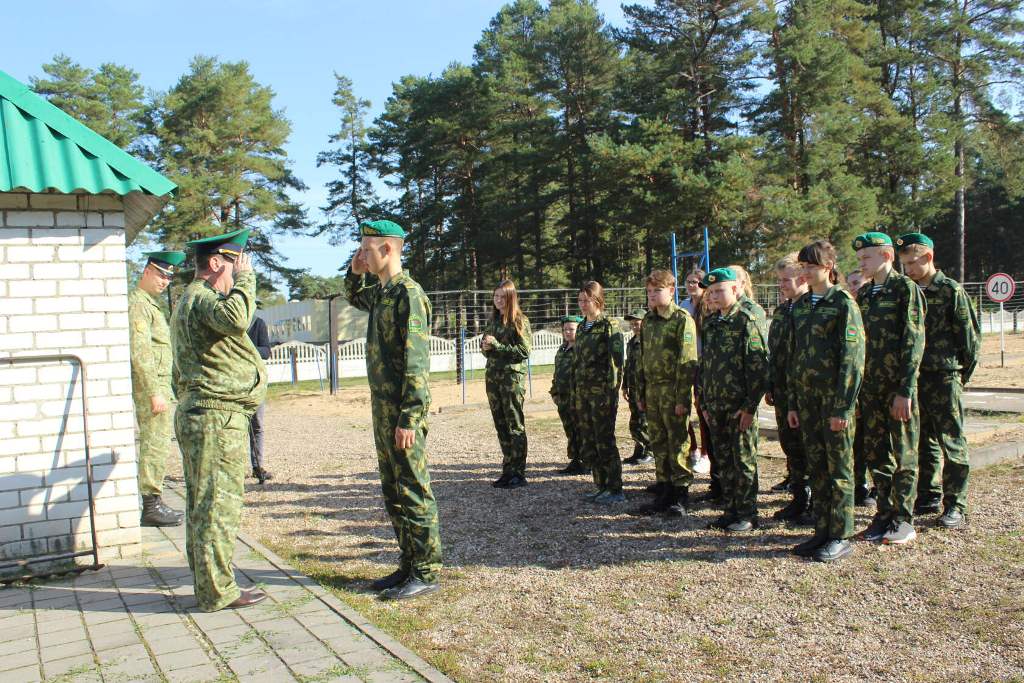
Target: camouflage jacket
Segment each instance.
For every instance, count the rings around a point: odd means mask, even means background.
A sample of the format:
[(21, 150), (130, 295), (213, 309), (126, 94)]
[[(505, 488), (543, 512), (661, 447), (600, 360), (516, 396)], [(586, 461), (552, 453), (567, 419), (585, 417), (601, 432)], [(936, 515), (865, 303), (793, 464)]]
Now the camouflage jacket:
[(519, 373), (526, 373), (525, 361), (529, 358), (532, 346), (532, 334), (529, 320), (523, 315), (522, 322), (522, 335), (517, 332), (514, 325), (506, 325), (497, 317), (493, 317), (484, 330), (484, 334), (493, 336), (498, 342), (490, 349), (481, 351), (487, 360), (487, 371), (491, 373), (505, 371)]
[(816, 305), (812, 305), (810, 292), (796, 301), (791, 312), (789, 330), (786, 340), (788, 357), (786, 392), (786, 403), (790, 410), (795, 410), (800, 398), (824, 403), (832, 416), (849, 420), (853, 418), (863, 377), (865, 350), (864, 330), (859, 307), (847, 291), (838, 285), (831, 287)]
[(738, 300), (730, 310), (720, 315), (709, 316), (704, 322), (700, 371), (702, 382), (699, 391), (701, 408), (711, 411), (722, 411), (733, 412), (741, 409), (746, 412), (755, 414), (767, 388), (769, 379), (768, 354), (763, 326), (758, 323), (756, 312)]
[(575, 347), (570, 347), (564, 342), (557, 351), (554, 360), (554, 371), (550, 393), (556, 405), (564, 405), (571, 401), (573, 394), (573, 382)]
[(751, 313), (764, 339), (768, 339), (768, 324), (766, 311), (754, 300), (742, 293), (739, 297), (739, 302), (741, 307)]
[(697, 338), (695, 324), (692, 317), (683, 309), (670, 302), (664, 315), (652, 310), (645, 315), (641, 332), (641, 366), (639, 374), (639, 396), (644, 400), (649, 387), (669, 385), (671, 395), (675, 396), (677, 404), (687, 405), (691, 402), (697, 367)]
[(252, 270), (238, 274), (233, 287), (225, 297), (204, 280), (198, 278), (188, 285), (177, 304), (172, 318), (171, 335), (174, 353), (173, 380), (181, 411), (195, 407), (220, 409), (251, 414), (265, 399), (267, 380), (265, 364), (246, 332), (256, 311), (255, 299), (256, 279)]
[(133, 395), (136, 401), (147, 402), (150, 397), (158, 394), (168, 399), (172, 395), (171, 378), (173, 357), (166, 305), (162, 298), (152, 296), (140, 288), (136, 288), (128, 296), (131, 371)]
[(609, 318), (602, 316), (595, 321), (588, 332), (584, 328), (586, 322), (579, 324), (575, 346), (575, 355), (573, 384), (576, 395), (600, 396), (609, 393), (616, 397), (621, 385), (624, 363), (624, 346), (623, 335)]
[(920, 367), (922, 371), (959, 371), (964, 382), (968, 381), (977, 365), (980, 348), (980, 325), (973, 307), (961, 285), (938, 271), (928, 286), (922, 288), (927, 304), (927, 311), (925, 319), (926, 335), (924, 352)]
[(918, 373), (925, 345), (925, 325), (926, 303), (920, 288), (909, 278), (892, 270), (876, 295), (872, 293), (873, 281), (868, 281), (858, 290), (857, 300), (861, 310), (866, 340), (864, 386), (874, 394), (896, 393), (909, 398), (915, 395)]
[(430, 404), (429, 377), (430, 359), (429, 340), (432, 305), (421, 287), (404, 271), (396, 275), (384, 287), (375, 275), (357, 275), (349, 270), (345, 282), (348, 302), (356, 308), (369, 313), (366, 340), (366, 364), (372, 399), (398, 407), (399, 411), (398, 427), (405, 429), (415, 429), (426, 419)]
[(785, 409), (786, 405), (786, 383), (789, 357), (788, 348), (788, 336), (790, 329), (792, 313), (795, 302), (781, 301), (774, 310), (768, 333), (768, 344), (770, 368), (768, 390), (772, 395), (776, 405)]
[[(623, 379), (623, 387), (628, 390), (639, 389), (640, 384), (641, 358), (641, 334), (634, 334), (626, 344), (626, 352)], [(643, 397), (637, 397), (640, 401)]]

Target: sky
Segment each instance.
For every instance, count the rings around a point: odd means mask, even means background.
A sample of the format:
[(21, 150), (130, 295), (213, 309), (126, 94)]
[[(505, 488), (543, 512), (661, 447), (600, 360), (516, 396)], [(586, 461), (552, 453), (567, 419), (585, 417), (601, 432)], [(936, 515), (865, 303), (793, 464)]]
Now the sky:
[[(315, 155), (327, 147), (327, 137), (338, 127), (336, 109), (331, 102), (335, 72), (352, 78), (356, 95), (372, 101), (370, 120), (380, 113), (394, 83), (407, 73), (423, 76), (439, 73), (453, 61), (470, 63), (475, 42), (504, 2), (498, 0), (223, 0), (156, 2), (150, 0), (38, 0), (5, 12), (4, 43), (0, 58), (0, 69), (26, 84), (31, 76), (44, 76), (40, 67), (61, 52), (84, 66), (94, 68), (107, 61), (127, 66), (138, 72), (146, 89), (166, 91), (187, 71), (191, 59), (199, 53), (227, 61), (247, 61), (257, 82), (274, 89), (274, 108), (283, 110), (293, 126), (287, 149), (295, 173), (310, 189), (296, 197), (309, 211), (310, 218), (319, 222), (332, 169), (316, 168)], [(326, 238), (280, 237), (273, 242), (292, 267), (307, 268), (316, 275), (335, 275), (350, 247), (329, 245)], [(619, 0), (598, 0), (598, 7), (611, 24), (624, 24)]]

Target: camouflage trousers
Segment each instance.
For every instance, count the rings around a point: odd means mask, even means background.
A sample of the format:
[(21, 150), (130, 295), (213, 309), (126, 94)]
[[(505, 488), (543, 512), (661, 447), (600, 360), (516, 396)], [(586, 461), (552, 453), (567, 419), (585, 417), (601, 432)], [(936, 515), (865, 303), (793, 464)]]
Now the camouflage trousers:
[(502, 468), (503, 474), (525, 476), (528, 446), (524, 412), (525, 386), (525, 374), (516, 372), (493, 372), (489, 370), (485, 378), (485, 387), (489, 405), (503, 457)]
[(567, 441), (567, 456), (570, 462), (582, 462), (580, 437), (573, 403), (571, 399), (561, 399), (555, 402)]
[(400, 550), (400, 569), (427, 583), (436, 582), (442, 559), (437, 505), (431, 489), (426, 452), (427, 424), (425, 418), (415, 431), (414, 445), (409, 449), (399, 450), (395, 445), (395, 430), (398, 424), (399, 410), (395, 404), (375, 398), (371, 402), (375, 442), (384, 503), (395, 533)]
[(806, 455), (800, 430), (791, 428), (787, 421), (788, 407), (776, 398), (775, 413), (780, 445), (786, 457), (791, 492), (807, 485), (807, 474)]
[(680, 399), (673, 393), (674, 385), (649, 385), (646, 391), (645, 400), (651, 439), (650, 444), (655, 459), (656, 481), (660, 483), (670, 483), (677, 488), (689, 488), (693, 481), (693, 475), (688, 458), (690, 443), (688, 427), (689, 421), (689, 412), (683, 416), (676, 416), (674, 407)]
[(868, 489), (868, 469), (865, 450), (864, 449), (864, 431), (861, 425), (861, 421), (858, 414), (856, 421), (856, 427), (853, 445), (854, 451), (854, 480), (856, 489)]
[(161, 495), (165, 475), (167, 458), (171, 450), (171, 435), (174, 418), (174, 406), (169, 397), (164, 397), (168, 402), (168, 410), (154, 416), (148, 400), (136, 402), (135, 409), (139, 432), (138, 475), (139, 493), (144, 496)]
[(193, 574), (195, 595), (199, 608), (205, 611), (215, 611), (223, 608), (240, 596), (240, 590), (235, 580), (232, 562), (242, 512), (245, 474), (249, 461), (249, 416), (243, 413), (223, 410), (195, 408), (188, 411), (178, 410), (175, 415), (175, 430), (182, 454), (186, 492), (185, 529), (187, 558)]
[(749, 428), (741, 431), (734, 410), (707, 410), (709, 418), (708, 422), (716, 458), (718, 459), (720, 485), (726, 512), (730, 513), (740, 518), (751, 518), (757, 515), (758, 472), (757, 453), (759, 425), (756, 416)]
[(806, 475), (812, 494), (813, 515), (817, 533), (826, 535), (829, 539), (846, 539), (854, 534), (854, 521), (853, 440), (855, 429), (855, 420), (851, 420), (846, 429), (834, 433), (830, 427), (830, 413), (831, 397), (823, 394), (819, 395), (808, 392), (802, 395), (797, 410), (800, 423), (800, 433), (806, 458)]
[(913, 507), (917, 493), (918, 444), (919, 424), (919, 403), (917, 395), (913, 397), (910, 422), (902, 422), (893, 418), (890, 411), (894, 393), (865, 393), (863, 388), (859, 398), (860, 427), (863, 431), (864, 451), (878, 495), (878, 514), (897, 521), (913, 522)]
[(583, 466), (592, 468), (594, 482), (599, 490), (618, 492), (622, 491), (622, 467), (615, 435), (615, 427), (618, 404), (618, 396), (613, 387), (611, 394), (604, 392), (583, 393), (578, 391), (576, 398), (576, 410)]
[(970, 468), (966, 436), (964, 430), (963, 384), (958, 371), (922, 371), (919, 377), (919, 393), (921, 404), (921, 430), (919, 444), (919, 478), (917, 488), (918, 500), (937, 500), (941, 498), (944, 507), (954, 507), (963, 513), (967, 512), (967, 493)]
[(651, 443), (648, 420), (645, 410), (641, 410), (638, 402), (634, 398), (631, 392), (628, 404), (630, 412), (629, 428), (631, 437), (635, 443), (646, 449), (650, 447)]

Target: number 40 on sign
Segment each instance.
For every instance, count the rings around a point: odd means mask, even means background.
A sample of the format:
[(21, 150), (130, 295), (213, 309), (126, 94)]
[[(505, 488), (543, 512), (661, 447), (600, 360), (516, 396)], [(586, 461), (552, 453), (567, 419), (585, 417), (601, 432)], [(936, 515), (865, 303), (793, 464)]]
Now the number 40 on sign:
[(1005, 273), (997, 273), (990, 276), (986, 281), (985, 287), (987, 296), (994, 302), (999, 303), (1000, 311), (999, 319), (1001, 367), (1005, 367), (1005, 342), (1003, 330), (1004, 330), (1004, 303), (1012, 298), (1015, 292), (1016, 286), (1014, 279), (1009, 275)]

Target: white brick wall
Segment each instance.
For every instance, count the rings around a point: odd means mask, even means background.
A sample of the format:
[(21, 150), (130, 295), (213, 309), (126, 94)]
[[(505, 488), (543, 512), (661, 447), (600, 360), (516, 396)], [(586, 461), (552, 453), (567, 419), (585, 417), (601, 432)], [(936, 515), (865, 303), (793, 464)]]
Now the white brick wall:
[[(93, 485), (102, 558), (109, 559), (137, 553), (140, 541), (134, 422), (129, 365), (124, 220), (117, 197), (14, 194), (0, 195), (18, 200), (0, 203), (0, 215), (0, 357), (61, 353), (78, 354), (86, 364)], [(81, 376), (67, 363), (0, 366), (0, 560), (86, 548), (90, 543), (81, 397)]]

